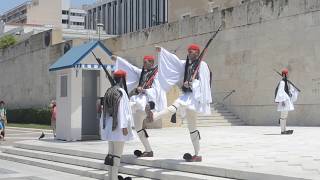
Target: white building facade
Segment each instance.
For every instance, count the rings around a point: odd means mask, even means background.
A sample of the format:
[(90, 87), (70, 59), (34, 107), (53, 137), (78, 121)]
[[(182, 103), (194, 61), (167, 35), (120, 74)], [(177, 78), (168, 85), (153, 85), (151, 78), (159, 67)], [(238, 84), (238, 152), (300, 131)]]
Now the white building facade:
[(62, 9), (61, 13), (62, 15), (61, 19), (62, 27), (65, 29), (84, 29), (85, 25), (85, 21), (86, 11), (82, 9), (79, 9), (73, 8), (72, 9), (70, 0), (62, 0)]
[(41, 26), (50, 26), (54, 28), (69, 29), (84, 29), (86, 12), (85, 10), (77, 8), (71, 8), (71, 0), (30, 0), (11, 9), (2, 14), (0, 17), (3, 22), (7, 24), (25, 24)]

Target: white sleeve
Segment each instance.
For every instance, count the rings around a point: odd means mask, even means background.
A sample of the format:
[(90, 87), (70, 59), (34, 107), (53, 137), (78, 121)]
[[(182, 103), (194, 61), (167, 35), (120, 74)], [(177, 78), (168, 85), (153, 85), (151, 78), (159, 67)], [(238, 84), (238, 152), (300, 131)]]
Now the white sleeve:
[(212, 103), (211, 89), (210, 84), (210, 71), (207, 64), (205, 62), (201, 62), (199, 72), (199, 77), (201, 93), (201, 97), (200, 102), (205, 104)]
[(290, 98), (286, 92), (285, 91), (285, 82), (283, 81), (281, 81), (278, 87), (278, 91), (276, 95), (275, 102), (279, 102), (278, 103), (286, 101), (290, 99)]
[(176, 55), (169, 52), (166, 49), (162, 48), (158, 55), (159, 68), (158, 77), (162, 89), (168, 92), (172, 86), (178, 83), (179, 83), (179, 81), (183, 80), (184, 71), (185, 61), (179, 59)]
[(127, 75), (126, 82), (129, 93), (130, 92), (137, 86), (139, 82), (140, 76), (142, 70), (131, 64), (127, 61), (124, 59), (120, 57), (117, 57), (116, 63), (115, 66), (115, 70), (119, 70), (120, 69), (126, 71)]
[(126, 93), (123, 89), (120, 89), (123, 95), (122, 96), (119, 104), (118, 113), (118, 126), (121, 128), (126, 128), (133, 127), (134, 125), (131, 108), (129, 102), (129, 100)]
[(297, 100), (299, 93), (297, 89), (293, 86), (290, 84), (290, 92), (292, 95), (291, 99), (293, 103), (294, 102), (297, 101)]

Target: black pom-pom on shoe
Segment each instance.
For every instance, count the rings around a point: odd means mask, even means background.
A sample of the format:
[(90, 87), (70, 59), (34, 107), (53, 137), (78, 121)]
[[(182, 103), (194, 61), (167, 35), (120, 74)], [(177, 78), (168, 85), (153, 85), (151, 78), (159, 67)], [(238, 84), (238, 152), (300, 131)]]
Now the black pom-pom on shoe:
[(140, 150), (135, 150), (134, 153), (135, 156), (140, 157), (141, 157), (142, 153)]
[(183, 159), (185, 159), (187, 161), (192, 159), (192, 155), (190, 153), (186, 153), (183, 155)]

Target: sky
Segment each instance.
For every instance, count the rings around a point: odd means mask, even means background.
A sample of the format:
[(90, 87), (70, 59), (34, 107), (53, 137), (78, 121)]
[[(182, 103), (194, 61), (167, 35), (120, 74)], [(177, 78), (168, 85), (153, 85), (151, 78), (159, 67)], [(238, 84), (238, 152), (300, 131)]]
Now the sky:
[[(0, 0), (0, 14), (1, 14), (10, 9), (14, 7), (27, 1), (29, 0)], [(82, 4), (91, 4), (97, 0), (71, 0), (72, 4), (72, 7), (81, 7)]]

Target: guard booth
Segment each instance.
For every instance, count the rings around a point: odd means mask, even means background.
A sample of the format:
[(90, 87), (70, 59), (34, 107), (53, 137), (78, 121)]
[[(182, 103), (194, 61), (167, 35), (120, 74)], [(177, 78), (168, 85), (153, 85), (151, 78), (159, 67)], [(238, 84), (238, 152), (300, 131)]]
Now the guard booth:
[(57, 107), (56, 138), (60, 140), (71, 141), (100, 139), (99, 135), (100, 128), (99, 126), (100, 122), (97, 113), (97, 101), (99, 97), (103, 97), (106, 90), (110, 85), (102, 68), (98, 63), (92, 53), (93, 52), (102, 62), (107, 69), (111, 71), (113, 68), (113, 63), (111, 60), (111, 53), (100, 41), (92, 41), (72, 48), (52, 65), (50, 66), (49, 71), (53, 71), (56, 72), (56, 99)]

